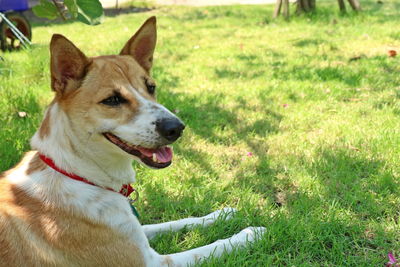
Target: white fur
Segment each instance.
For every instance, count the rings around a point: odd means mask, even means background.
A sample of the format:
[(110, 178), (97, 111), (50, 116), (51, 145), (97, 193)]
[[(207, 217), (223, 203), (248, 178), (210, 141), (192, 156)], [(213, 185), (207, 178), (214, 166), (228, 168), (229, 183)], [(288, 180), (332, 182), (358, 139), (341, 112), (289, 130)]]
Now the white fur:
[[(32, 148), (37, 150), (52, 159), (58, 167), (70, 173), (74, 173), (83, 177), (95, 177), (95, 183), (101, 186), (113, 188), (115, 190), (119, 190), (122, 184), (133, 183), (135, 180), (135, 173), (131, 166), (131, 159), (118, 153), (114, 147), (108, 148), (108, 146), (99, 146), (98, 141), (105, 138), (97, 134), (95, 135), (75, 133), (76, 129), (71, 129), (71, 123), (64, 111), (55, 103), (48, 108), (47, 112), (50, 112), (50, 121), (51, 129), (49, 135), (45, 138), (41, 138), (38, 131), (33, 137), (31, 141)], [(71, 151), (71, 144), (73, 144), (75, 151)], [(102, 140), (106, 145), (109, 141)]]

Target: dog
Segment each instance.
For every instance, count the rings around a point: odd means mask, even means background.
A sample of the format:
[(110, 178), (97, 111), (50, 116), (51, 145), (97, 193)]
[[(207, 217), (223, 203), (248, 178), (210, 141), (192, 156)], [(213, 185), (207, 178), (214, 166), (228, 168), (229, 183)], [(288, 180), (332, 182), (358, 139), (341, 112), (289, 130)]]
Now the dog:
[(142, 226), (133, 212), (128, 196), (134, 191), (129, 185), (135, 182), (135, 173), (132, 167), (133, 159), (155, 170), (171, 165), (173, 154), (170, 145), (182, 135), (185, 125), (179, 118), (156, 101), (156, 85), (150, 74), (157, 37), (155, 17), (150, 17), (124, 46), (119, 55), (103, 56), (89, 58), (64, 36), (57, 34), (53, 35), (50, 45), (50, 57), (51, 87), (56, 95), (46, 111), (43, 121), (31, 141), (32, 151), (28, 152), (17, 166), (0, 175), (0, 266), (185, 266), (197, 263), (212, 255), (217, 256), (236, 247), (245, 246), (258, 239), (266, 230), (262, 227), (248, 227), (232, 237), (195, 249), (168, 255), (160, 255), (149, 246), (149, 240), (160, 233), (194, 227), (199, 225), (208, 226), (219, 218), (229, 219), (236, 210), (226, 208), (198, 218), (190, 218), (158, 224)]

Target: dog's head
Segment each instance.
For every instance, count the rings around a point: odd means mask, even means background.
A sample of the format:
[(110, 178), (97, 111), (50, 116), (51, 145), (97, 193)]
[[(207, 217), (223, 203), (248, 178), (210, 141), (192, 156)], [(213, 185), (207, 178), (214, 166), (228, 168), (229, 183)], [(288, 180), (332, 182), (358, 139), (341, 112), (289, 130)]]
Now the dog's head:
[(173, 150), (168, 146), (180, 137), (185, 127), (182, 121), (164, 107), (156, 102), (156, 83), (150, 75), (156, 41), (156, 17), (150, 17), (123, 48), (119, 55), (88, 58), (71, 42), (61, 35), (54, 35), (50, 43), (51, 59), (51, 82), (52, 88), (56, 93), (55, 101), (67, 116), (71, 131), (79, 143), (91, 146), (97, 151), (102, 151), (113, 156), (134, 157), (149, 167), (158, 168), (164, 168), (171, 164)]

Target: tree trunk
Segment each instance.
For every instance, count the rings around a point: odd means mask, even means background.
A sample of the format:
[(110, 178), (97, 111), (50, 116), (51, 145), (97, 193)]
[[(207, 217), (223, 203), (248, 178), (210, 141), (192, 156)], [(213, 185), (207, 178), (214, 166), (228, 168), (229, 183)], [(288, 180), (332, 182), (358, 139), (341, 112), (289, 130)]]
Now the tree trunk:
[(348, 1), (353, 9), (353, 10), (357, 11), (361, 11), (361, 7), (359, 1), (357, 0), (348, 0)]
[(341, 12), (346, 12), (346, 7), (344, 1), (345, 0), (338, 0), (339, 8)]
[(296, 14), (300, 14), (304, 12), (304, 10), (302, 0), (297, 0), (296, 3)]
[(283, 14), (285, 18), (289, 18), (290, 13), (289, 12), (289, 0), (283, 0)]
[(282, 1), (283, 0), (277, 0), (275, 7), (275, 8), (274, 12), (273, 17), (276, 18), (278, 17), (281, 11)]
[(297, 0), (296, 3), (296, 12), (297, 14), (306, 13), (311, 11), (315, 9), (315, 0)]
[(314, 11), (316, 6), (316, 0), (309, 0), (309, 5), (311, 10)]
[(308, 12), (310, 11), (309, 0), (300, 0), (302, 1), (302, 5), (304, 12)]
[[(298, 14), (310, 12), (315, 10), (316, 6), (316, 0), (296, 0), (296, 11), (294, 11)], [(276, 18), (280, 15), (282, 9), (283, 9), (282, 13), (285, 18), (289, 18), (290, 13), (289, 8), (289, 0), (276, 0), (276, 3), (274, 11), (273, 17)], [(359, 1), (357, 0), (347, 0), (350, 1)], [(342, 2), (345, 0), (337, 0)]]

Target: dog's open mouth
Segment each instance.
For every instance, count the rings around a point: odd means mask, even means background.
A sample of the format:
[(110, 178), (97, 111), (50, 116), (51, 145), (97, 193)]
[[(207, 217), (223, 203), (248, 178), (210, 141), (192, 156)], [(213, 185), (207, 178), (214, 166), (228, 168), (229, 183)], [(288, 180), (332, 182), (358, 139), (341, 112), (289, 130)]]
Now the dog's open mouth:
[(160, 148), (155, 149), (147, 148), (130, 144), (111, 133), (107, 132), (108, 133), (103, 133), (107, 140), (116, 145), (123, 150), (128, 153), (137, 157), (145, 164), (151, 167), (156, 168), (164, 168), (170, 165), (172, 160), (173, 153), (172, 148), (168, 146), (164, 146)]

